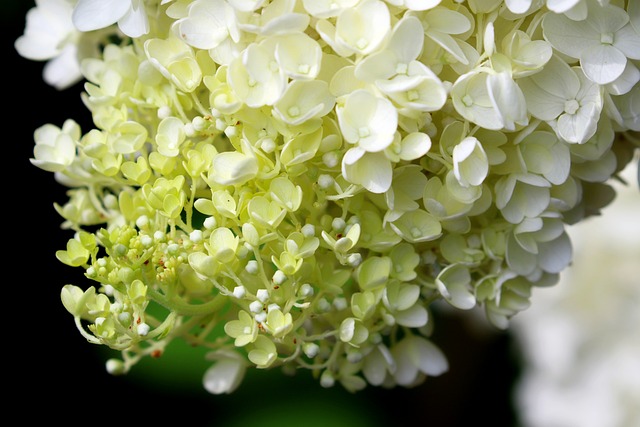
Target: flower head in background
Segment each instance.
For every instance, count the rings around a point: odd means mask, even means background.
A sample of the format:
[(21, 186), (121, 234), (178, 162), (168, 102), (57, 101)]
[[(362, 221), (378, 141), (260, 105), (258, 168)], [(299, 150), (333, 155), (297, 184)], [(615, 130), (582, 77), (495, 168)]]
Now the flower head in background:
[(446, 356), (431, 337), (441, 305), (464, 311), (480, 307), (496, 328), (507, 328), (512, 317), (529, 306), (534, 288), (553, 285), (572, 261), (572, 246), (565, 227), (599, 212), (611, 199), (598, 196), (639, 150), (640, 11), (637, 2), (621, 0), (435, 0), (431, 1), (395, 0), (55, 0), (39, 3), (28, 13), (25, 34), (15, 42), (17, 51), (26, 58), (49, 61), (54, 77), (44, 79), (62, 89), (78, 79), (86, 80), (82, 96), (96, 127), (84, 131), (70, 118), (61, 127), (47, 123), (35, 131), (34, 166), (54, 173), (70, 189), (68, 202), (54, 207), (73, 236), (56, 255), (63, 264), (84, 269), (88, 285), (64, 285), (60, 299), (87, 341), (121, 351), (123, 357), (106, 362), (109, 373), (126, 374), (142, 357), (161, 355), (175, 339), (207, 348), (212, 365), (204, 374), (203, 387), (214, 395), (236, 391), (248, 369), (307, 369), (327, 388), (337, 383), (354, 392), (370, 385), (411, 387), (449, 370)]

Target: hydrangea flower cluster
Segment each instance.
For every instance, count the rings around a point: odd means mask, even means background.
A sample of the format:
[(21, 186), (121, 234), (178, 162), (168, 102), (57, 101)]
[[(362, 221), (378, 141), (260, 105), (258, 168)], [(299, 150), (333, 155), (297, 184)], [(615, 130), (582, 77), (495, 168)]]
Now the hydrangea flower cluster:
[(36, 129), (33, 165), (52, 173), (68, 189), (68, 202), (54, 207), (73, 236), (56, 256), (65, 265), (82, 268), (93, 287), (63, 286), (60, 299), (87, 341), (121, 351), (122, 358), (107, 361), (107, 371), (124, 375), (143, 357), (159, 357), (174, 339), (207, 348), (212, 365), (204, 375), (203, 386), (213, 394), (234, 392), (249, 368), (308, 369), (324, 388), (338, 383), (352, 392), (368, 386), (414, 386), (449, 369), (446, 357), (433, 339), (433, 304), (447, 304), (460, 311), (481, 307), (496, 328), (507, 328), (511, 317), (528, 307), (532, 288), (553, 285), (571, 262), (572, 246), (565, 227), (598, 213), (615, 195), (607, 182), (632, 160), (640, 139), (640, 1), (615, 0), (37, 0), (15, 49), (26, 58), (45, 62), (44, 81), (63, 90), (84, 79), (83, 99), (96, 128), (83, 132), (74, 119)]

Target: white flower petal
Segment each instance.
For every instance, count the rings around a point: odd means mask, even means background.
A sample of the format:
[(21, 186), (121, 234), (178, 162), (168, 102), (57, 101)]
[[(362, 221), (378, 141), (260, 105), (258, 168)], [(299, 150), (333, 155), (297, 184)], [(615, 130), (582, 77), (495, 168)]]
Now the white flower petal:
[(581, 0), (547, 0), (546, 3), (548, 9), (556, 13), (563, 13), (574, 7), (579, 4)]
[(636, 28), (631, 25), (627, 25), (615, 33), (613, 46), (623, 52), (629, 59), (640, 60), (640, 28)]
[(572, 259), (572, 246), (569, 236), (564, 232), (560, 237), (549, 242), (543, 242), (538, 245), (539, 248), (538, 259), (540, 267), (545, 271), (549, 273), (559, 273), (565, 270), (569, 265)]
[(211, 367), (207, 369), (203, 378), (203, 386), (209, 393), (216, 394), (229, 394), (236, 390), (242, 381), (244, 377), (246, 369), (246, 365), (242, 360), (233, 358), (225, 358), (215, 362)]
[(73, 43), (64, 48), (60, 54), (46, 63), (43, 69), (43, 78), (46, 83), (60, 90), (67, 88), (79, 82), (83, 77), (78, 60), (77, 47)]
[(448, 362), (443, 352), (430, 341), (425, 339), (419, 339), (415, 344), (421, 356), (418, 359), (418, 365), (421, 371), (428, 375), (435, 376), (440, 375), (449, 369)]
[(418, 328), (426, 325), (428, 321), (428, 312), (423, 306), (419, 305), (415, 305), (410, 308), (405, 310), (399, 311), (394, 313), (394, 317), (396, 321), (396, 323), (402, 326), (414, 328)]
[(79, 31), (91, 31), (107, 27), (114, 24), (124, 16), (130, 10), (132, 0), (79, 0), (73, 12), (72, 19), (74, 24)]
[(384, 193), (390, 188), (392, 180), (392, 168), (391, 163), (384, 154), (385, 153), (366, 153), (357, 161), (349, 166), (343, 159), (342, 168), (343, 174), (347, 180), (355, 184), (360, 184), (369, 191), (373, 193)]
[(600, 44), (600, 34), (595, 32), (593, 27), (585, 21), (574, 21), (565, 17), (564, 15), (553, 13), (547, 13), (544, 18), (542, 24), (545, 39), (551, 43), (553, 47), (564, 54), (574, 58), (579, 58), (584, 50)]
[(588, 104), (578, 110), (576, 114), (563, 114), (559, 116), (557, 123), (556, 131), (561, 138), (568, 142), (581, 144), (585, 142), (594, 135), (597, 129), (597, 125), (600, 114), (600, 110), (596, 105)]
[(533, 0), (505, 0), (505, 4), (510, 11), (515, 14), (521, 14), (527, 11), (531, 6)]
[(626, 66), (627, 60), (626, 56), (619, 50), (611, 45), (599, 44), (584, 50), (580, 58), (580, 64), (585, 75), (594, 82), (601, 85), (607, 84), (612, 82), (622, 74)]
[(196, 48), (203, 49), (212, 49), (218, 46), (229, 34), (228, 20), (233, 19), (229, 6), (222, 0), (214, 0), (210, 1), (197, 1), (190, 4), (188, 10), (190, 14), (186, 17), (179, 20), (174, 24), (179, 28), (177, 32), (185, 42)]
[(130, 37), (135, 38), (139, 37), (149, 32), (149, 23), (143, 0), (131, 0), (132, 6), (118, 22), (118, 27), (122, 32)]

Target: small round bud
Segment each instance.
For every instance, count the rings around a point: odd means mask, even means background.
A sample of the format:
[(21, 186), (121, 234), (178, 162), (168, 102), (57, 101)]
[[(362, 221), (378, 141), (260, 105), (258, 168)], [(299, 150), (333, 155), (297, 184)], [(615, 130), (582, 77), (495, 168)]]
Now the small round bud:
[(136, 219), (136, 226), (141, 229), (146, 227), (149, 223), (150, 222), (149, 219), (146, 215), (142, 215)]
[(304, 283), (306, 284), (301, 285), (299, 289), (298, 294), (302, 297), (306, 297), (311, 296), (314, 294), (314, 290), (312, 286), (308, 283)]
[(347, 300), (343, 297), (336, 297), (333, 301), (333, 307), (338, 311), (340, 311), (348, 307)]
[(233, 294), (236, 298), (240, 299), (244, 297), (246, 293), (246, 288), (243, 286), (236, 286), (233, 290)]
[(337, 217), (332, 220), (332, 229), (339, 232), (345, 229), (346, 223), (343, 218)]
[(258, 289), (256, 293), (256, 296), (259, 301), (263, 303), (267, 301), (269, 298), (269, 294), (267, 290), (268, 289)]
[(264, 152), (269, 153), (273, 152), (275, 150), (276, 146), (276, 145), (272, 138), (265, 138), (261, 143), (261, 147)]
[(150, 329), (150, 326), (147, 324), (143, 322), (143, 323), (138, 324), (136, 329), (139, 336), (145, 336), (149, 333)]
[(207, 217), (204, 221), (204, 223), (203, 224), (206, 229), (210, 230), (216, 227), (217, 223), (215, 217)]
[(185, 134), (187, 137), (191, 137), (195, 136), (197, 132), (194, 127), (192, 123), (186, 123), (183, 127)]
[(286, 280), (287, 278), (285, 274), (280, 270), (277, 270), (274, 274), (272, 278), (274, 284), (279, 285), (283, 284)]
[(327, 388), (333, 387), (335, 383), (335, 378), (332, 372), (328, 370), (325, 370), (321, 375), (320, 379), (320, 383), (322, 387)]
[(274, 303), (272, 303), (267, 306), (267, 311), (275, 310), (279, 310), (281, 308), (278, 304)]
[(190, 240), (194, 243), (200, 243), (203, 239), (203, 234), (201, 230), (195, 230), (191, 232), (189, 236)]
[(334, 181), (333, 177), (327, 174), (323, 174), (319, 176), (317, 181), (320, 188), (325, 189), (325, 190), (329, 188), (333, 185)]
[(191, 123), (194, 130), (198, 131), (202, 131), (206, 128), (207, 124), (206, 120), (202, 117), (201, 116), (197, 116), (193, 118)]
[(227, 125), (224, 120), (220, 119), (222, 118), (217, 118), (215, 122), (215, 126), (217, 130), (222, 131), (224, 131), (227, 126)]
[(232, 138), (236, 136), (238, 132), (237, 128), (234, 126), (227, 126), (224, 130), (225, 135), (230, 138)]
[(250, 303), (249, 308), (252, 313), (259, 313), (263, 311), (263, 304), (259, 301), (254, 301)]
[(352, 253), (347, 257), (347, 261), (350, 266), (352, 267), (356, 267), (361, 264), (362, 260), (362, 255), (359, 253)]
[(322, 158), (323, 162), (327, 167), (332, 168), (337, 166), (339, 162), (338, 154), (334, 151), (330, 151), (330, 152), (325, 153)]
[(316, 306), (318, 311), (321, 312), (327, 312), (331, 307), (330, 303), (324, 298), (322, 298), (317, 301), (317, 305)]
[(305, 224), (301, 229), (301, 233), (306, 237), (314, 237), (315, 235), (315, 226), (312, 224)]
[(346, 356), (347, 360), (351, 363), (357, 363), (361, 361), (363, 356), (361, 352), (359, 351), (349, 351)]
[(170, 107), (168, 106), (161, 106), (157, 111), (157, 115), (159, 119), (163, 119), (171, 116), (172, 115), (172, 111)]
[(140, 237), (140, 241), (143, 246), (143, 247), (148, 248), (153, 244), (153, 240), (150, 236), (146, 235), (144, 235)]
[(114, 375), (122, 375), (126, 373), (126, 368), (124, 362), (118, 359), (113, 359), (113, 358), (106, 361), (106, 369), (109, 374)]
[(316, 356), (319, 352), (319, 348), (320, 349), (318, 345), (314, 343), (304, 343), (302, 347), (302, 349), (304, 353), (307, 357), (312, 358)]
[(241, 245), (243, 246), (239, 246), (236, 254), (239, 259), (243, 259), (246, 258), (249, 253), (251, 249), (246, 247), (246, 245)]
[(259, 270), (257, 261), (255, 260), (252, 260), (248, 261), (245, 267), (245, 270), (250, 274), (256, 274), (258, 271)]

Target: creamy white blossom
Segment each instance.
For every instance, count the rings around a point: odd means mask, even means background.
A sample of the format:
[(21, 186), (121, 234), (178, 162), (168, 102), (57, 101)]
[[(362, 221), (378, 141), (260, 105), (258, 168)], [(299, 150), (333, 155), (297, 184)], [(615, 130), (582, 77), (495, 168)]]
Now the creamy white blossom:
[(122, 359), (110, 358), (105, 367), (114, 375), (126, 374), (143, 358), (156, 356), (178, 340), (207, 347), (210, 366), (203, 374), (203, 387), (213, 395), (237, 391), (248, 369), (310, 370), (322, 388), (339, 385), (354, 393), (369, 385), (413, 387), (450, 368), (433, 332), (445, 318), (435, 306), (464, 311), (479, 309), (495, 328), (506, 329), (512, 317), (528, 308), (535, 288), (553, 286), (575, 257), (567, 227), (598, 213), (615, 198), (608, 184), (626, 164), (636, 160), (640, 126), (640, 5), (627, 0), (178, 0), (50, 0), (28, 11), (24, 35), (14, 42), (19, 55), (46, 62), (44, 80), (61, 89), (84, 78), (81, 97), (93, 120), (88, 130), (69, 119), (60, 127), (49, 123), (35, 129), (32, 165), (55, 174), (56, 181), (68, 188), (66, 201), (53, 207), (73, 235), (55, 256), (64, 265), (83, 269), (89, 286), (64, 285), (59, 297), (85, 340), (122, 352)]

